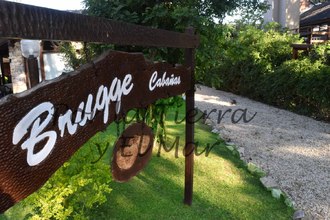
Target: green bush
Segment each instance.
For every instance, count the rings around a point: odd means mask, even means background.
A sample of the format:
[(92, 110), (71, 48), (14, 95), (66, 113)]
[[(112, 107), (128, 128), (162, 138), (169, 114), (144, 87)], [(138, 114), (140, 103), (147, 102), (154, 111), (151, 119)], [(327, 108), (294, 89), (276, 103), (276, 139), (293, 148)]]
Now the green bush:
[(320, 61), (325, 64), (328, 65), (330, 65), (330, 42), (324, 42), (326, 43), (314, 45), (311, 50), (309, 54), (309, 57), (312, 62)]
[[(96, 144), (104, 149), (107, 143), (99, 143), (97, 138), (105, 134), (100, 133), (86, 144), (67, 162), (50, 178), (42, 188), (7, 211), (4, 215), (9, 219), (31, 219), (35, 220), (44, 219), (86, 219), (92, 213), (92, 209), (106, 202), (111, 189), (109, 185), (111, 181), (111, 175), (109, 165), (101, 160), (94, 163), (100, 155)], [(108, 140), (108, 138), (103, 138), (103, 140)]]
[(330, 113), (330, 67), (319, 62), (321, 61), (313, 62), (307, 58), (300, 60), (292, 60), (284, 62), (279, 68), (264, 77), (263, 82), (264, 93), (263, 94), (263, 100), (271, 104), (303, 114), (313, 116), (317, 118), (329, 119)]
[(224, 49), (220, 67), (220, 75), (223, 82), (221, 88), (226, 90), (245, 95), (258, 99), (260, 98), (260, 91), (258, 91), (258, 86), (261, 77), (277, 68), (285, 61), (291, 59), (292, 50), (290, 46), (291, 43), (299, 41), (297, 36), (287, 33), (278, 31), (273, 25), (268, 27), (264, 30), (262, 30), (252, 26), (246, 26), (232, 31), (230, 39), (225, 39), (220, 46)]
[(290, 45), (301, 41), (298, 36), (280, 30), (276, 24), (270, 24), (262, 30), (252, 26), (245, 26), (238, 28), (229, 30), (225, 38), (219, 41), (222, 52), (216, 69), (220, 75), (221, 83), (214, 87), (245, 96), (302, 114), (322, 119), (329, 120), (330, 116), (330, 68), (328, 65), (330, 62), (330, 44), (315, 46), (310, 53), (308, 57), (304, 57), (299, 60), (292, 60), (292, 49)]
[(195, 73), (197, 83), (201, 83), (213, 87), (218, 87), (222, 82), (219, 75), (220, 60), (219, 58), (222, 52), (222, 48), (219, 46), (220, 42), (225, 36), (227, 30), (221, 25), (211, 25), (205, 26), (200, 28), (199, 33), (200, 31), (200, 44), (196, 52), (196, 75)]

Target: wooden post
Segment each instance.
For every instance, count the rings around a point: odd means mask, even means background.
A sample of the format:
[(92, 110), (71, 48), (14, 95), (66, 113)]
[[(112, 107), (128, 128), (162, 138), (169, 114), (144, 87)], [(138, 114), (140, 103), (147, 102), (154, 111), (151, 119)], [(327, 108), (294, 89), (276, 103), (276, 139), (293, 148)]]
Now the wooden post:
[[(193, 177), (194, 155), (194, 119), (195, 107), (194, 94), (195, 90), (194, 69), (194, 48), (185, 49), (185, 65), (190, 68), (192, 80), (191, 87), (186, 93), (186, 138), (185, 143), (186, 141), (185, 148), (185, 176), (184, 197), (184, 204), (190, 205), (192, 204), (193, 190)], [(186, 33), (194, 35), (194, 28), (187, 28)]]
[(46, 80), (45, 67), (43, 54), (44, 41), (42, 41), (40, 49), (39, 62), (40, 60), (40, 67), (41, 77), (41, 81), (45, 81)]
[(297, 50), (294, 46), (293, 48), (293, 54), (292, 58), (294, 59), (298, 59), (298, 48)]
[(5, 78), (3, 64), (3, 58), (4, 57), (0, 56), (0, 61), (1, 75), (1, 80), (0, 78), (1, 85), (4, 85), (5, 83)]
[(30, 56), (31, 57), (27, 58), (28, 70), (29, 75), (30, 85), (31, 88), (35, 86), (39, 83), (39, 76), (38, 61), (36, 57)]

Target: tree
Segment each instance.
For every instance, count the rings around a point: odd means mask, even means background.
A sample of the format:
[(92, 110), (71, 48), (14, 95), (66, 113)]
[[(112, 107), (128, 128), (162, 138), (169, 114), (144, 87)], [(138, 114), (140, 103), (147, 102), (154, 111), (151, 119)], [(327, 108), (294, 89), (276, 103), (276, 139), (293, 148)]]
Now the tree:
[[(87, 14), (126, 22), (150, 26), (157, 28), (182, 32), (189, 26), (195, 27), (200, 35), (207, 35), (216, 33), (214, 30), (216, 25), (213, 18), (223, 19), (226, 14), (240, 7), (248, 8), (252, 12), (264, 5), (258, 0), (238, 0), (236, 1), (222, 0), (140, 0), (83, 0)], [(164, 49), (148, 51), (147, 53), (151, 59), (164, 59), (171, 63), (175, 63), (179, 61), (182, 54), (179, 49)], [(117, 47), (114, 49), (121, 49), (131, 51), (141, 51), (141, 48), (133, 47)], [(215, 37), (206, 37), (209, 39), (213, 39)]]
[(240, 23), (251, 25), (261, 25), (263, 22), (263, 17), (266, 12), (269, 8), (270, 6), (266, 1), (260, 0), (251, 0), (248, 2), (244, 2), (233, 12), (241, 14), (240, 15), (241, 19), (240, 18)]
[[(84, 0), (86, 14), (111, 19), (169, 30), (184, 32), (186, 27), (191, 26), (195, 28), (201, 39), (200, 45), (197, 51), (196, 60), (196, 78), (198, 82), (206, 82), (212, 85), (221, 82), (217, 73), (217, 67), (219, 64), (219, 57), (221, 57), (221, 48), (219, 48), (219, 40), (223, 35), (223, 26), (215, 23), (215, 17), (221, 22), (225, 15), (234, 11), (240, 8), (245, 10), (246, 19), (251, 23), (255, 22), (260, 16), (260, 13), (253, 17), (255, 11), (259, 12), (266, 7), (262, 0), (238, 0), (234, 1), (224, 0)], [(148, 49), (136, 47), (132, 47), (112, 46), (116, 50), (122, 50), (132, 52), (143, 52), (149, 60), (165, 60), (171, 64), (182, 63), (183, 51), (180, 49), (166, 48)], [(98, 53), (102, 51), (98, 49)]]
[[(164, 28), (172, 30), (176, 30), (177, 26), (174, 24), (181, 23), (187, 23), (192, 25), (196, 21), (195, 17), (203, 20), (203, 21), (207, 20), (212, 22), (214, 18), (218, 18), (221, 20), (226, 14), (231, 12), (238, 8), (248, 8), (252, 12), (264, 7), (265, 3), (260, 0), (239, 0), (235, 1), (223, 0), (171, 0), (173, 1), (165, 0), (121, 0), (123, 1), (115, 0), (84, 0), (85, 7), (88, 14), (96, 16), (104, 17), (116, 20), (125, 21), (133, 23), (155, 26), (156, 25), (160, 28)], [(151, 15), (155, 19), (149, 19)], [(186, 20), (178, 19), (180, 18), (187, 18)], [(156, 19), (158, 18), (162, 18), (162, 20)], [(173, 16), (174, 13), (178, 16)]]

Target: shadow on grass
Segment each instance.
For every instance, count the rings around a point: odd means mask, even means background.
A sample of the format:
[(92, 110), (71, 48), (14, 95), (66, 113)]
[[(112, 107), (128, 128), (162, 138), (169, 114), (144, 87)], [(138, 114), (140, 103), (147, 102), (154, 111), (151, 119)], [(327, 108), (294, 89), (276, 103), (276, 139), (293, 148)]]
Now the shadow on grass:
[[(106, 205), (98, 207), (95, 213), (103, 213), (93, 217), (108, 219), (109, 217), (117, 219), (135, 219), (139, 218), (146, 219), (153, 219), (157, 218), (162, 219), (193, 219), (207, 217), (217, 217), (225, 219), (237, 219), (227, 210), (220, 207), (215, 207), (213, 203), (208, 202), (196, 195), (194, 197), (194, 204), (190, 207), (183, 204), (183, 191), (184, 173), (182, 167), (182, 161), (178, 161), (179, 165), (177, 165), (177, 161), (171, 161), (163, 157), (154, 156), (147, 167), (137, 176), (127, 183), (120, 183), (112, 182), (111, 186), (113, 190)], [(209, 209), (217, 209), (218, 215), (211, 214)]]
[[(107, 203), (96, 208), (93, 212), (92, 219), (133, 219), (216, 219), (289, 219), (292, 215), (292, 210), (285, 206), (283, 202), (275, 200), (261, 185), (258, 179), (247, 172), (242, 162), (233, 156), (230, 151), (223, 147), (218, 147), (213, 150), (209, 157), (203, 156), (196, 158), (195, 169), (195, 187), (194, 192), (193, 205), (190, 207), (183, 204), (184, 168), (184, 157), (175, 158), (173, 152), (164, 153), (159, 157), (156, 156), (156, 149), (154, 149), (154, 155), (145, 169), (137, 176), (127, 183), (120, 183), (112, 182), (111, 187), (113, 190), (108, 199)], [(227, 170), (223, 176), (214, 170)], [(231, 178), (239, 180), (230, 181)], [(226, 169), (220, 166), (228, 166)]]
[[(199, 150), (203, 150), (209, 142), (211, 145), (219, 141), (213, 148), (207, 158), (204, 154), (195, 158), (194, 189), (193, 203), (191, 207), (187, 206), (183, 204), (184, 181), (184, 157), (182, 153), (185, 137), (184, 131), (186, 126), (182, 123), (178, 124), (173, 121), (174, 113), (170, 113), (167, 122), (167, 129), (170, 139), (174, 140), (176, 136), (180, 136), (179, 158), (175, 158), (175, 154), (174, 150), (170, 152), (161, 151), (160, 157), (155, 156), (159, 147), (153, 147), (154, 154), (150, 162), (144, 170), (130, 181), (126, 183), (120, 183), (112, 182), (111, 187), (113, 190), (108, 199), (107, 203), (93, 210), (93, 214), (92, 219), (136, 219), (140, 218), (145, 219), (262, 219), (290, 219), (294, 211), (287, 207), (283, 201), (272, 198), (271, 194), (263, 188), (258, 178), (248, 173), (245, 164), (241, 160), (225, 147), (225, 143), (219, 139), (218, 134), (212, 134), (209, 127), (199, 122), (195, 123), (195, 136), (200, 146)], [(181, 108), (179, 117), (181, 120), (183, 112)], [(170, 141), (170, 146), (174, 143)]]

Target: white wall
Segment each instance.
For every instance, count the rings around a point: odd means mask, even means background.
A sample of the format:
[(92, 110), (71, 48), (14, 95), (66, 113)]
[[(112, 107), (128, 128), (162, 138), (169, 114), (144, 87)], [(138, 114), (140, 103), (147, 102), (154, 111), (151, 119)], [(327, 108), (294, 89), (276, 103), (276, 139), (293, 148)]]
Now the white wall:
[(273, 16), (274, 4), (273, 0), (267, 0), (268, 4), (270, 5), (270, 9), (264, 14), (264, 20), (266, 23), (273, 22)]
[(299, 27), (300, 7), (300, 0), (267, 0), (268, 2), (271, 6), (269, 10), (265, 13), (264, 17), (265, 23), (272, 22), (276, 22), (281, 23), (282, 27), (286, 27), (290, 29), (295, 29)]
[(297, 29), (299, 28), (300, 16), (300, 0), (288, 0), (287, 2), (286, 11), (287, 9), (286, 18), (286, 27), (288, 27), (290, 29)]
[(288, 7), (290, 0), (289, 1), (285, 0), (279, 0), (278, 15), (279, 13), (279, 23), (280, 23), (282, 27), (288, 27), (286, 21), (287, 16), (290, 12), (288, 11)]
[(63, 54), (57, 53), (45, 53), (44, 55), (43, 53), (44, 61), (44, 66), (46, 78), (46, 80), (50, 80), (55, 78), (59, 76), (64, 72), (72, 71), (72, 68), (68, 68), (68, 66), (66, 62), (65, 61)]

